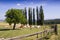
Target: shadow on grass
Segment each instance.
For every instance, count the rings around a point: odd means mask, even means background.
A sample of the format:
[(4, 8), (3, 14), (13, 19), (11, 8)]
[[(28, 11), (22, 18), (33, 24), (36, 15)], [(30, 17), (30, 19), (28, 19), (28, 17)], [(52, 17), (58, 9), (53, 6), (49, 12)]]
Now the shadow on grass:
[(0, 29), (0, 31), (6, 31), (11, 30), (13, 29)]
[[(0, 31), (6, 31), (13, 30), (13, 29), (0, 29)], [(21, 30), (19, 29), (14, 29), (16, 30)]]

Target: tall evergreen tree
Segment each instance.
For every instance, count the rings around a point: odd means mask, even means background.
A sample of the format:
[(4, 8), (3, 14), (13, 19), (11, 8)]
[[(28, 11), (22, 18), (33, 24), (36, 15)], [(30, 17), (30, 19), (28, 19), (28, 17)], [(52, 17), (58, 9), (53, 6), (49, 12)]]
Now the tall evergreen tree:
[[(25, 6), (24, 13), (26, 19), (27, 21), (27, 10)], [(27, 25), (27, 22), (26, 23)]]
[(39, 25), (39, 16), (38, 9), (38, 5), (36, 8), (37, 20), (37, 25)]
[(27, 11), (26, 6), (24, 10), (25, 10), (24, 14), (25, 12), (25, 17), (27, 20)]
[(44, 23), (44, 15), (42, 6), (40, 6), (40, 25), (43, 25)]
[(33, 7), (33, 25), (35, 25), (35, 9)]
[(29, 19), (29, 25), (32, 25), (32, 9), (30, 8), (28, 9)]

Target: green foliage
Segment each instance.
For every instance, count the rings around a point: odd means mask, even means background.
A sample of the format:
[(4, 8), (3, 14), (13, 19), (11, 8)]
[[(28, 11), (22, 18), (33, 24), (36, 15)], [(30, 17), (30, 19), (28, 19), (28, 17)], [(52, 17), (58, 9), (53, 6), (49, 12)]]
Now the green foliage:
[[(20, 16), (22, 15), (19, 13), (19, 10), (18, 9), (10, 9), (6, 12), (6, 19), (11, 19), (11, 22), (14, 23), (16, 22), (16, 23), (19, 23), (20, 22)], [(22, 13), (22, 12), (21, 12)], [(20, 15), (19, 14), (20, 14)], [(7, 20), (8, 21), (8, 20)]]
[(25, 7), (24, 12), (24, 13), (27, 20), (27, 11)]
[(43, 10), (41, 5), (40, 8), (40, 25), (43, 25), (44, 23), (44, 15)]
[(40, 12), (38, 7), (36, 7), (36, 11), (37, 17), (37, 25), (40, 25)]
[(32, 11), (30, 7), (28, 11), (29, 15), (29, 25), (32, 25)]
[(25, 24), (26, 22), (25, 16), (22, 14), (22, 10), (16, 9), (9, 9), (6, 13), (5, 17), (6, 15), (6, 21), (10, 24), (14, 23), (13, 29), (15, 29), (16, 23), (21, 23)]
[(36, 21), (35, 20), (35, 9), (33, 7), (33, 24), (34, 26)]
[(38, 7), (36, 7), (36, 11), (37, 17), (37, 26), (39, 22), (38, 19), (39, 21), (39, 16), (37, 15), (39, 15), (38, 11)]
[(6, 20), (9, 24), (10, 26), (12, 23), (12, 22), (10, 18), (7, 18)]
[[(23, 13), (27, 21), (27, 10), (25, 6), (25, 10), (24, 8)], [(27, 22), (26, 23), (27, 25)]]

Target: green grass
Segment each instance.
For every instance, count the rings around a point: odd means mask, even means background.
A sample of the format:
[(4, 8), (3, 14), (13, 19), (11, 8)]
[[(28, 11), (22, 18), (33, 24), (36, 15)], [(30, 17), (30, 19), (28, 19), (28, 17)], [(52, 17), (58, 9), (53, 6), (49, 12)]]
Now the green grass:
[(0, 38), (6, 38), (18, 36), (29, 34), (32, 34), (33, 33), (42, 31), (44, 29), (42, 27), (38, 28), (34, 28), (30, 29), (31, 28), (25, 28), (21, 29), (19, 28), (15, 30), (12, 30), (12, 28), (7, 28), (2, 26), (1, 28), (0, 26)]
[(52, 34), (48, 40), (60, 40), (60, 24), (58, 24), (58, 28), (57, 32), (58, 30), (58, 35), (55, 35), (53, 32), (53, 36)]
[[(39, 28), (35, 28), (29, 29), (31, 28), (27, 28), (19, 29), (21, 28), (16, 28), (16, 30), (12, 30), (12, 27), (11, 27), (7, 26), (9, 27), (0, 26), (0, 38), (9, 38), (19, 36), (30, 34), (34, 33), (39, 32), (46, 29), (47, 27), (47, 29), (51, 26), (48, 26), (44, 25), (46, 26), (42, 26)], [(28, 38), (23, 38), (23, 40), (32, 40), (36, 39), (37, 36), (35, 35), (36, 36), (26, 37)], [(60, 40), (60, 24), (58, 24), (58, 39)], [(39, 33), (39, 37), (40, 39), (40, 35)], [(3, 24), (3, 23), (2, 22), (2, 24)]]

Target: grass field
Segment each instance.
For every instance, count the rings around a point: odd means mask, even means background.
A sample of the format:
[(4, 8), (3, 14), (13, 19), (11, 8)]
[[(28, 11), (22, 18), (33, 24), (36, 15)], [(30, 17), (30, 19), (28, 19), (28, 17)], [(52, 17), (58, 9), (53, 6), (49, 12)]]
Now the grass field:
[(60, 40), (60, 24), (58, 24), (58, 28), (57, 32), (58, 30), (58, 35), (52, 35), (49, 40)]
[[(30, 30), (30, 28), (23, 28), (24, 29), (16, 28), (16, 30), (12, 30), (12, 27), (9, 26), (9, 27), (7, 23), (4, 23), (4, 22), (0, 23), (0, 38), (11, 38), (11, 37), (15, 37), (15, 36), (21, 36), (21, 35), (31, 34), (36, 32), (39, 32), (46, 29), (46, 28), (49, 28), (49, 26), (43, 26), (39, 28), (33, 28)], [(36, 36), (28, 37), (28, 38), (22, 40), (32, 40), (36, 38)], [(58, 24), (58, 39), (60, 39), (59, 37), (60, 37), (60, 24)], [(52, 38), (52, 37), (49, 39), (50, 40), (51, 39), (52, 40), (51, 38)], [(5, 25), (7, 25), (5, 26)], [(7, 27), (6, 27), (7, 26)]]

